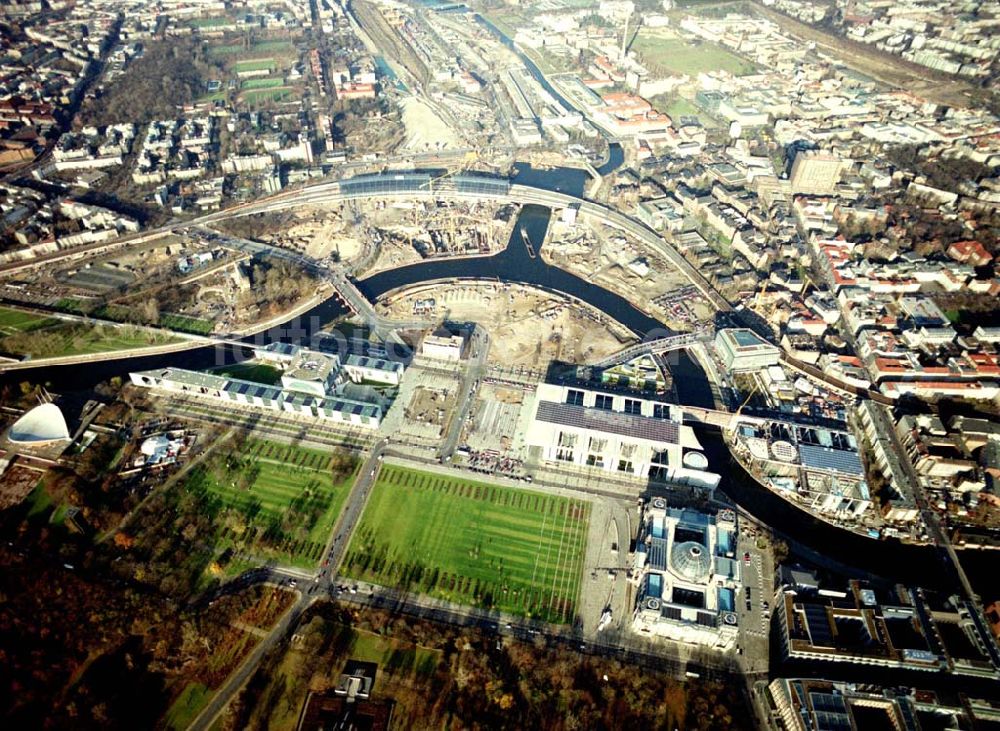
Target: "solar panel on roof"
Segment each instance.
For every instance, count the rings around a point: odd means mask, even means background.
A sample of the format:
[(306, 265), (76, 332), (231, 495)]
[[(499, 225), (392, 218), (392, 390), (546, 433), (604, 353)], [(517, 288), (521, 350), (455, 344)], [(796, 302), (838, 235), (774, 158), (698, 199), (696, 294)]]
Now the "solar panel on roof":
[(624, 436), (630, 436), (653, 441), (677, 444), (679, 440), (679, 429), (676, 423), (642, 416), (548, 401), (540, 401), (536, 418), (540, 421)]
[(838, 713), (846, 711), (846, 707), (843, 696), (831, 693), (817, 692), (810, 692), (809, 697), (814, 709), (818, 711), (824, 711)]
[(659, 570), (666, 570), (666, 550), (667, 544), (666, 540), (653, 538), (649, 546), (648, 556), (647, 560), (651, 568)]
[(840, 731), (842, 728), (848, 730), (852, 728), (850, 721), (846, 714), (823, 712), (817, 712), (814, 714), (815, 720), (815, 727), (816, 731)]
[(803, 466), (823, 470), (841, 472), (846, 474), (863, 475), (864, 471), (858, 454), (852, 451), (838, 450), (820, 446), (807, 444), (799, 444), (800, 459)]
[(812, 644), (819, 647), (833, 647), (833, 637), (828, 618), (826, 607), (816, 604), (806, 604), (804, 610), (807, 622), (807, 628)]
[(677, 621), (681, 620), (682, 612), (681, 608), (668, 605), (664, 605), (661, 610), (661, 615), (665, 618)]

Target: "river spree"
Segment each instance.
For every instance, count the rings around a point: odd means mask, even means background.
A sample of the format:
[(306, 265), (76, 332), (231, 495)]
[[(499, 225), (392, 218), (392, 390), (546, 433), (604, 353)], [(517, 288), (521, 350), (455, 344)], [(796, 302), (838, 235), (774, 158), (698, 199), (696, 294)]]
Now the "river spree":
[[(894, 540), (875, 541), (833, 527), (805, 513), (755, 482), (731, 457), (719, 433), (703, 428), (696, 428), (712, 467), (722, 474), (721, 491), (758, 520), (775, 528), (789, 543), (793, 556), (857, 576), (892, 576), (896, 581), (948, 589), (955, 587), (955, 577), (948, 575), (936, 549), (903, 544)], [(465, 278), (496, 280), (535, 286), (569, 295), (593, 307), (642, 336), (655, 336), (669, 333), (661, 324), (613, 293), (544, 262), (540, 256), (552, 211), (540, 206), (524, 206), (505, 251), (489, 257), (431, 260), (384, 272), (358, 282), (359, 289), (372, 301), (395, 289), (440, 279)], [(43, 367), (0, 374), (0, 384), (16, 384), (25, 380), (45, 384), (56, 393), (85, 391), (113, 377), (127, 378), (128, 372), (171, 366), (204, 370), (250, 356), (249, 349), (240, 354), (232, 347), (213, 346), (156, 356), (119, 359), (76, 366)], [(330, 299), (299, 317), (247, 340), (251, 345), (276, 341), (306, 343), (319, 331), (346, 313), (337, 299)], [(681, 404), (711, 407), (713, 403), (708, 379), (697, 363), (681, 351), (671, 364)], [(991, 585), (990, 562), (977, 555), (971, 563), (971, 578), (981, 592)], [(536, 254), (532, 257), (520, 233), (522, 227)]]

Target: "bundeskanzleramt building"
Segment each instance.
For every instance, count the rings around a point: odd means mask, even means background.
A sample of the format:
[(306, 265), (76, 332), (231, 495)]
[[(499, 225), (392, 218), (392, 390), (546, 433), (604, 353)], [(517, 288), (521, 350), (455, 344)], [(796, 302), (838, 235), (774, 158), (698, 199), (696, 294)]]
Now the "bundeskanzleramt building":
[(287, 413), (369, 429), (377, 429), (382, 422), (384, 401), (353, 397), (352, 389), (363, 394), (365, 389), (351, 384), (367, 382), (397, 385), (402, 377), (403, 365), (371, 357), (350, 355), (342, 365), (339, 356), (285, 344), (278, 343), (257, 350), (258, 359), (282, 370), (281, 387), (267, 385), (219, 375), (176, 368), (169, 368), (131, 373), (130, 378), (135, 385), (210, 399), (231, 404)]
[(544, 383), (538, 385), (526, 439), (528, 447), (539, 448), (545, 461), (579, 467), (710, 488), (718, 484), (720, 476), (706, 471), (707, 461), (701, 451), (702, 447), (691, 428), (682, 424), (682, 412), (678, 406), (635, 395), (601, 391), (579, 387)]
[(637, 633), (726, 650), (735, 646), (738, 630), (735, 604), (741, 584), (741, 568), (735, 555), (737, 536), (736, 514), (728, 508), (712, 515), (689, 509), (668, 508), (664, 498), (654, 498), (644, 513), (635, 554), (633, 575), (638, 582), (638, 597), (633, 617), (633, 630)]

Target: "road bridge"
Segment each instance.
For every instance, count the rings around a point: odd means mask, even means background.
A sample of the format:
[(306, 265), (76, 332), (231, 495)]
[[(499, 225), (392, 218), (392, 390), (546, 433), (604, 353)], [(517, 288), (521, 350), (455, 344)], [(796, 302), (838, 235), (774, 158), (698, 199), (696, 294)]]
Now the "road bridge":
[(265, 254), (272, 257), (288, 261), (314, 273), (332, 284), (340, 298), (356, 315), (363, 319), (376, 336), (384, 342), (392, 342), (397, 345), (406, 346), (396, 331), (408, 329), (426, 329), (436, 326), (437, 322), (429, 320), (396, 321), (380, 316), (372, 304), (360, 291), (352, 280), (340, 269), (321, 264), (312, 259), (301, 254), (279, 246), (219, 233), (202, 225), (190, 228), (210, 239), (253, 255)]

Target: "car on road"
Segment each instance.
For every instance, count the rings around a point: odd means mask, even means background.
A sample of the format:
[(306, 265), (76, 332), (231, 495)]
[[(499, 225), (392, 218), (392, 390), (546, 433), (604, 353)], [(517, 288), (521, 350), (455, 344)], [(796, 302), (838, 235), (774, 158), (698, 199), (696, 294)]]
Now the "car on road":
[(748, 566), (751, 562), (751, 556), (749, 552), (745, 552), (743, 558), (744, 564)]

